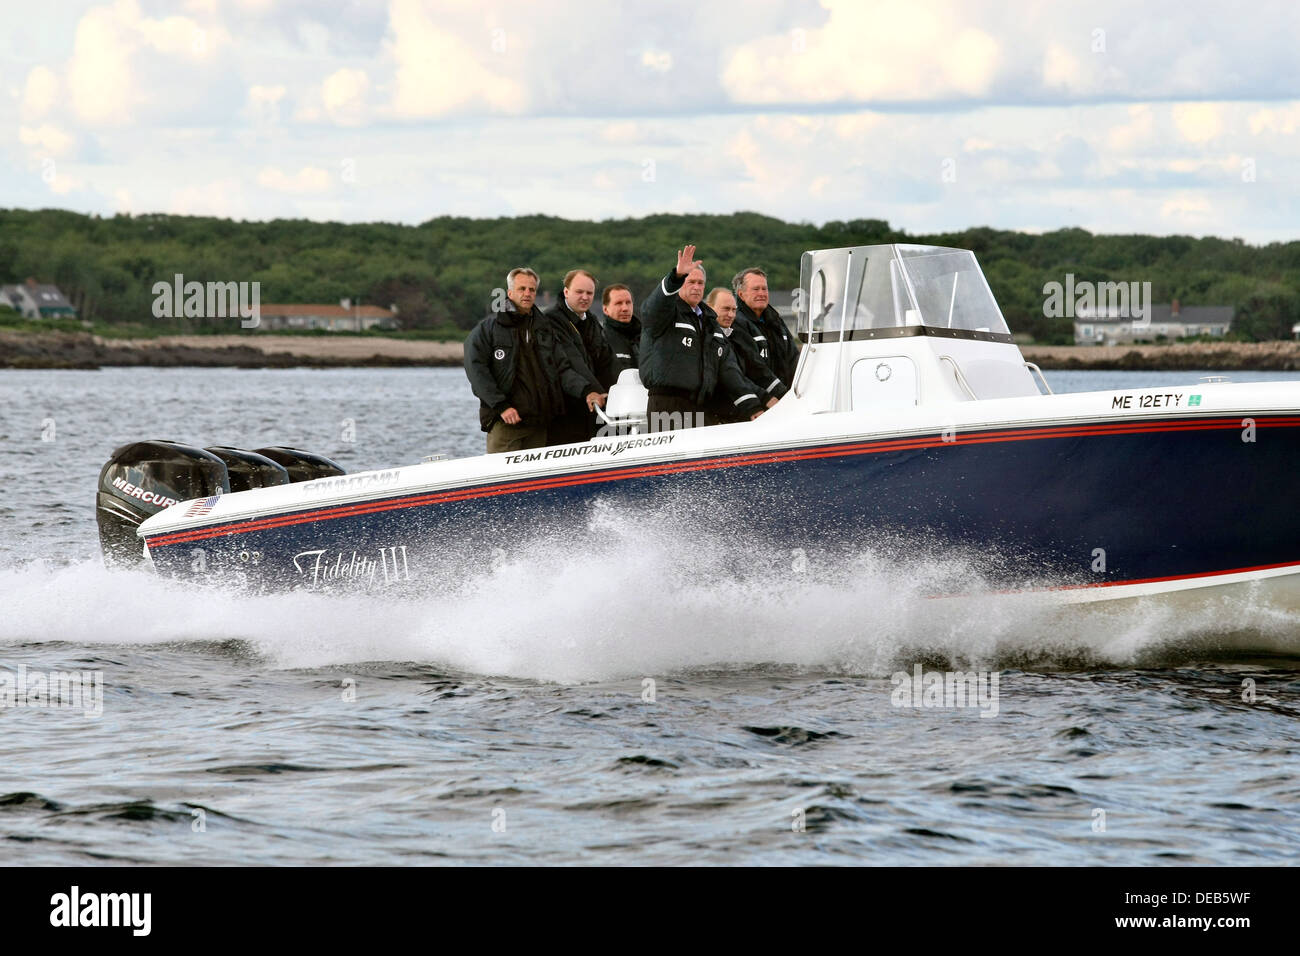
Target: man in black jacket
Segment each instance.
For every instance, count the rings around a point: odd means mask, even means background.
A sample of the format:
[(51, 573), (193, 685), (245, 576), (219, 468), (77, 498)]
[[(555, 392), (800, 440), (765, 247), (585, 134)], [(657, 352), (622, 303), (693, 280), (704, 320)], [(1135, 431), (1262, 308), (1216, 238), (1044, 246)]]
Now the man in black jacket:
[(770, 305), (766, 274), (760, 268), (747, 268), (736, 274), (732, 283), (738, 302), (739, 317), (749, 324), (751, 333), (755, 341), (766, 354), (762, 356), (786, 389), (792, 386), (800, 348), (775, 308)]
[(640, 376), (649, 393), (647, 411), (649, 428), (652, 432), (717, 422), (706, 410), (716, 392), (726, 397), (736, 410), (752, 420), (763, 413), (762, 404), (741, 372), (710, 307), (701, 305), (706, 280), (702, 262), (694, 260), (695, 245), (688, 245), (678, 253), (677, 264), (643, 302)]
[[(771, 370), (767, 362), (767, 352), (760, 342), (756, 342), (749, 326), (745, 322), (737, 320), (737, 300), (731, 292), (721, 287), (715, 287), (704, 301), (716, 312), (718, 323), (734, 353), (742, 374), (755, 386), (755, 390), (767, 408), (773, 407), (786, 392), (786, 388)], [(727, 421), (738, 420), (727, 409), (721, 416)]]
[[(591, 309), (595, 294), (595, 278), (584, 270), (572, 270), (565, 275), (563, 296), (556, 306), (544, 314), (555, 326), (558, 340), (574, 369), (588, 378), (590, 386), (599, 393), (607, 393), (614, 379), (612, 352), (601, 329), (598, 319)], [(587, 441), (595, 434), (596, 422), (589, 404), (580, 399), (571, 398), (566, 401), (564, 413), (552, 422), (548, 444), (563, 444)]]
[(634, 315), (632, 293), (626, 285), (612, 284), (602, 290), (603, 329), (612, 352), (614, 381), (627, 368), (637, 368), (641, 333), (641, 321)]
[(507, 300), (503, 309), (481, 320), (465, 340), (464, 365), (473, 391), (480, 400), (480, 425), (487, 435), (487, 453), (535, 448), (546, 445), (549, 425), (555, 417), (563, 412), (565, 395), (583, 397), (589, 409), (603, 403), (604, 395), (591, 387), (586, 374), (573, 369), (564, 350), (559, 346), (553, 326), (534, 307), (539, 278), (531, 269), (516, 268), (507, 275)]

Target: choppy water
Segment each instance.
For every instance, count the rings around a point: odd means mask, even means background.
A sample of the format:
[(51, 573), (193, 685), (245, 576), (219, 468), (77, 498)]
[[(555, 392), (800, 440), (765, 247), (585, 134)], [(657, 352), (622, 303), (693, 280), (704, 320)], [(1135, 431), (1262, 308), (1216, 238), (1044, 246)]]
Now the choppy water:
[[(1300, 620), (1248, 597), (1174, 614), (1158, 606), (1064, 615), (1030, 603), (929, 601), (933, 581), (973, 575), (959, 555), (931, 554), (901, 565), (871, 552), (833, 573), (784, 577), (721, 565), (707, 538), (605, 514), (580, 534), (592, 547), (542, 537), (425, 600), (391, 602), (367, 596), (201, 594), (137, 573), (108, 573), (97, 559), (92, 490), (100, 466), (115, 445), (144, 436), (238, 445), (291, 444), (332, 455), (353, 471), (481, 450), (473, 398), (459, 370), (126, 370), (0, 373), (0, 667), (104, 672), (102, 716), (35, 708), (0, 708), (0, 826), (6, 862), (285, 863), (523, 862), (694, 863), (1279, 863), (1300, 857)], [(1000, 669), (998, 711), (893, 707), (890, 673), (921, 666)], [(1195, 373), (1048, 373), (1057, 391), (1196, 381)], [(685, 555), (698, 574), (673, 572)]]

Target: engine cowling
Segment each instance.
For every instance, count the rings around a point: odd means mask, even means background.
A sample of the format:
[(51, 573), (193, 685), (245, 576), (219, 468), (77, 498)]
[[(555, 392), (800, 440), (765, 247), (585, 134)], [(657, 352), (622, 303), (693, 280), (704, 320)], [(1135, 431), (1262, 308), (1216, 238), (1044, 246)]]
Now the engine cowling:
[(225, 493), (230, 490), (227, 468), (220, 458), (200, 448), (169, 440), (146, 440), (119, 446), (101, 470), (96, 497), (96, 514), (102, 553), (108, 564), (135, 564), (143, 561), (143, 551), (135, 530), (147, 518), (181, 501)]
[(278, 486), (290, 483), (290, 477), (288, 471), (284, 466), (261, 454), (228, 446), (208, 446), (205, 450), (221, 459), (226, 465), (231, 493), (257, 488)]
[(335, 461), (320, 455), (284, 446), (271, 446), (257, 449), (255, 453), (270, 459), (284, 467), (287, 471), (291, 482), (309, 481), (318, 478), (346, 475), (346, 471)]
[(177, 502), (346, 474), (345, 470), (329, 458), (293, 448), (274, 446), (253, 451), (218, 445), (206, 449), (170, 440), (147, 440), (119, 446), (100, 472), (96, 501), (96, 514), (102, 553), (108, 565), (136, 565), (145, 559), (136, 531), (143, 521)]

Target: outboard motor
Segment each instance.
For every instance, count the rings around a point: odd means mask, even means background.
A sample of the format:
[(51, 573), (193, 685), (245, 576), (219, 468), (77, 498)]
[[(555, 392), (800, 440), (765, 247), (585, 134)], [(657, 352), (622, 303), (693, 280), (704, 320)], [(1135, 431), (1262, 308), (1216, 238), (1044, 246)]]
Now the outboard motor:
[(318, 478), (346, 475), (346, 471), (331, 459), (308, 452), (282, 446), (273, 446), (254, 450), (256, 454), (266, 457), (281, 465), (287, 470), (290, 482), (308, 481)]
[(289, 471), (282, 465), (258, 453), (227, 446), (209, 446), (204, 450), (221, 459), (225, 464), (228, 472), (230, 491), (235, 492), (259, 488), (290, 484)]
[(136, 533), (138, 526), (147, 518), (178, 502), (228, 492), (230, 488), (226, 465), (220, 458), (200, 448), (168, 440), (150, 440), (126, 444), (116, 449), (101, 471), (96, 500), (96, 511), (101, 547), (106, 563), (138, 564), (143, 560), (143, 550)]

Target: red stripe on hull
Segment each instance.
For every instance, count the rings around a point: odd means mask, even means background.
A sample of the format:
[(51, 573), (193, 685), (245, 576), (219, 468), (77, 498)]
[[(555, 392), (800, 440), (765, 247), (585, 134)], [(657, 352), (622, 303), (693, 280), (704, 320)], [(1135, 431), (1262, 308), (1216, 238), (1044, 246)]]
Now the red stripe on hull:
[[(151, 548), (338, 518), (556, 488), (752, 465), (933, 448), (955, 445), (1179, 431), (1240, 430), (1242, 417), (1152, 422), (1121, 422), (1106, 424), (991, 430), (961, 435), (959, 440), (947, 441), (932, 436), (809, 447), (652, 464), (512, 481), (306, 511), (162, 534), (145, 540)], [(1300, 417), (1270, 417), (1255, 422), (1258, 427), (1300, 427)]]

